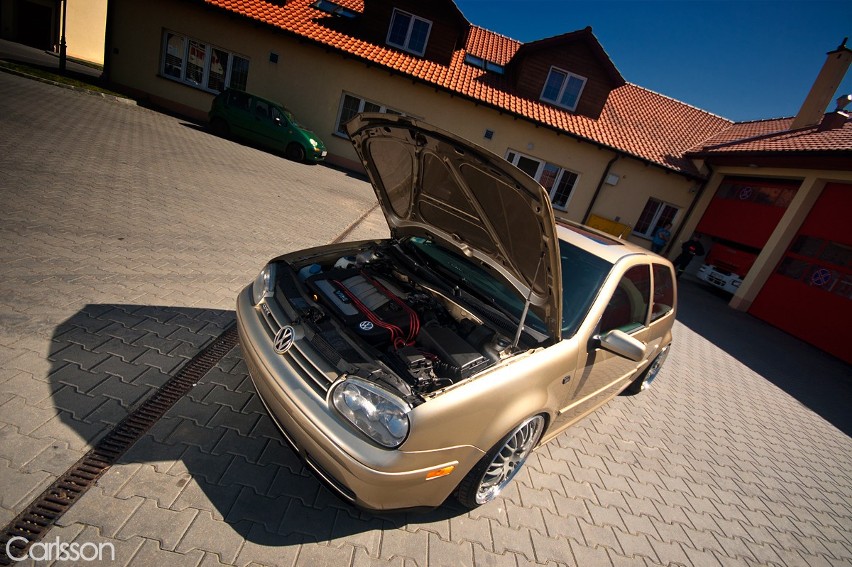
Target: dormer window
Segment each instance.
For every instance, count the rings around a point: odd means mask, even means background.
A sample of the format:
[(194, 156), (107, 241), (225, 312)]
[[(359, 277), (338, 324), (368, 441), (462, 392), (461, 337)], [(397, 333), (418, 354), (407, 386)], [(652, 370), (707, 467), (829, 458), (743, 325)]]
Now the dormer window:
[(409, 13), (394, 9), (386, 42), (390, 45), (419, 56), (423, 56), (425, 52), (426, 46), (431, 29), (432, 22)]
[(549, 102), (572, 111), (576, 109), (579, 100), (587, 79), (556, 67), (551, 67), (544, 87), (540, 97), (544, 101)]
[(502, 75), (506, 72), (503, 66), (480, 57), (470, 54), (466, 54), (464, 60), (466, 64), (491, 72)]
[(317, 9), (332, 15), (343, 17), (349, 19), (353, 19), (357, 17), (359, 13), (339, 5), (329, 0), (317, 0), (311, 5)]

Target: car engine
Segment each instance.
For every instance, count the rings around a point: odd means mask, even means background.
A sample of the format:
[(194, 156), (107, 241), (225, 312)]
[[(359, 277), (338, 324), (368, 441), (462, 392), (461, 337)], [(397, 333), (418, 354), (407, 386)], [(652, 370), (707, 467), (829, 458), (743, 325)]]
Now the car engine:
[(445, 296), (419, 283), (381, 253), (371, 249), (368, 253), (340, 258), (332, 265), (316, 263), (300, 267), (299, 276), (316, 303), (322, 305), (346, 330), (349, 336), (364, 341), (381, 354), (381, 358), (415, 390), (424, 393), (438, 389), (470, 377), (509, 355), (511, 341), (482, 322), (474, 315)]

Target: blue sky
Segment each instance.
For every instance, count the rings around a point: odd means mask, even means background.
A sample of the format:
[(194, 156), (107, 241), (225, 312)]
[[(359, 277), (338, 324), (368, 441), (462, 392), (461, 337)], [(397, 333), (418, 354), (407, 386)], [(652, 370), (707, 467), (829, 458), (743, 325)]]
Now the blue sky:
[[(833, 50), (849, 35), (852, 48), (852, 0), (813, 1), (783, 0), (779, 1), (631, 0), (610, 1), (538, 0), (456, 0), (456, 4), (472, 23), (524, 42), (557, 35), (589, 26), (626, 80), (732, 120), (741, 121), (796, 115), (826, 58), (826, 53)], [(850, 70), (836, 95), (852, 93), (852, 74)]]

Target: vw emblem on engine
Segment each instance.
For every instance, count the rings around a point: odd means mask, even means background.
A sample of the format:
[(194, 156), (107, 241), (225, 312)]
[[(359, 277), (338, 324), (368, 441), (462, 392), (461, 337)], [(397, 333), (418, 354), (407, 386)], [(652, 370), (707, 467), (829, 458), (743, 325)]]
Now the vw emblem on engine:
[(372, 322), (365, 320), (361, 322), (360, 322), (359, 326), (361, 330), (365, 331), (369, 331), (373, 329), (374, 326)]
[(279, 329), (274, 338), (273, 345), (276, 353), (283, 355), (293, 346), (295, 331), (292, 326), (284, 326)]

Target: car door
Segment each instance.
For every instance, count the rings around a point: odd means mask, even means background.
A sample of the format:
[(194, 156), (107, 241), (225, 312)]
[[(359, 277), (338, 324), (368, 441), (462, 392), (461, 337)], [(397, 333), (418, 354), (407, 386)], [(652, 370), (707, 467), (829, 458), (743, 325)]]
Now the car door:
[(653, 283), (653, 299), (647, 332), (645, 339), (647, 345), (647, 354), (649, 359), (654, 357), (660, 348), (671, 342), (671, 320), (675, 315), (677, 297), (674, 274), (670, 266), (658, 263), (652, 263)]
[(619, 279), (617, 286), (608, 299), (599, 322), (592, 334), (586, 338), (585, 352), (581, 352), (577, 370), (568, 382), (574, 386), (568, 390), (557, 420), (563, 426), (567, 426), (590, 412), (612, 397), (631, 381), (644, 361), (634, 361), (604, 349), (597, 338), (613, 330), (619, 330), (642, 342), (647, 341), (648, 331), (647, 325), (651, 296), (651, 269), (649, 264), (643, 263), (627, 268)]
[(285, 151), (288, 144), (293, 139), (293, 127), (288, 120), (284, 113), (275, 105), (262, 100), (256, 99), (255, 106), (255, 118), (254, 127), (257, 142), (265, 146), (281, 152)]
[(260, 145), (269, 146), (274, 144), (274, 139), (275, 125), (272, 118), (272, 106), (265, 100), (253, 96), (251, 107), (252, 119), (249, 120), (248, 127), (250, 131), (250, 139)]
[(226, 120), (230, 129), (238, 135), (243, 136), (249, 135), (249, 126), (253, 120), (251, 109), (252, 98), (247, 93), (239, 91), (229, 91), (227, 96), (226, 103), (227, 112), (226, 115)]

